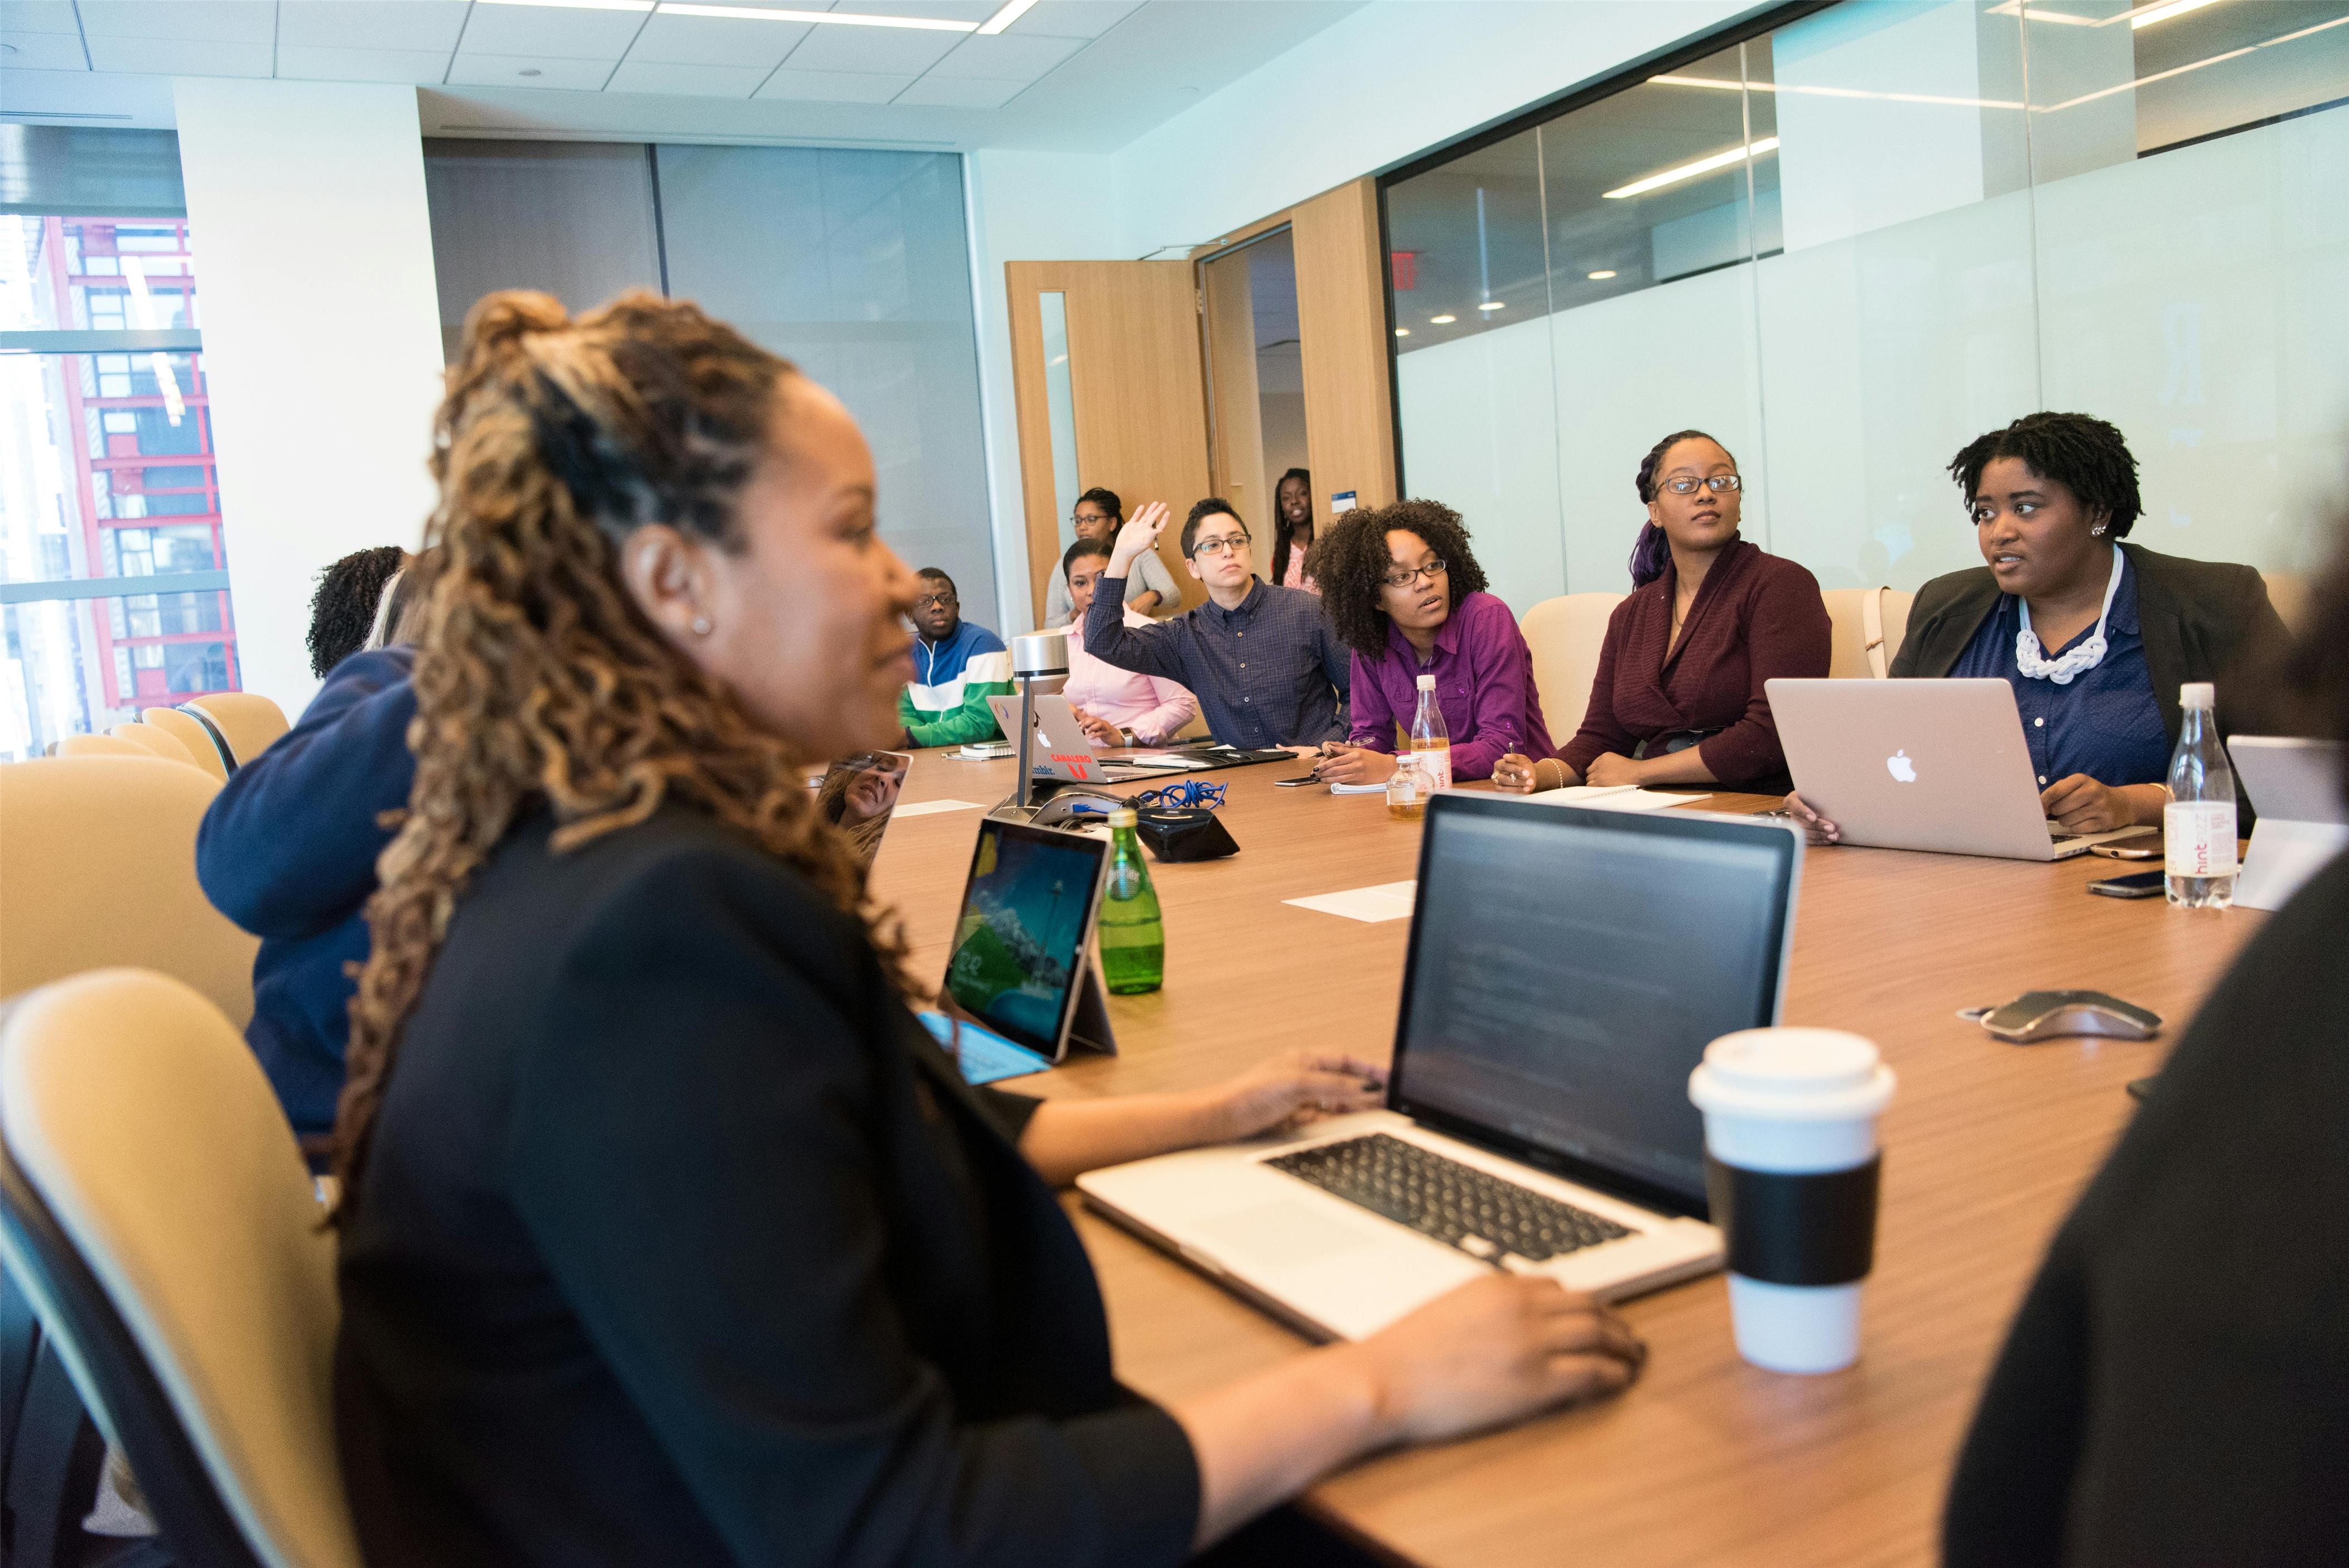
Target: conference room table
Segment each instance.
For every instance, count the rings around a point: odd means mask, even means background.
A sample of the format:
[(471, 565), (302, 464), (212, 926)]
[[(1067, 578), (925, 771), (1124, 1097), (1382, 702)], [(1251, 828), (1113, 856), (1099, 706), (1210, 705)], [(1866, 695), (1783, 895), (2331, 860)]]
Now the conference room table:
[[(2054, 1228), (2132, 1114), (2127, 1083), (2153, 1072), (2261, 914), (2085, 895), (2088, 882), (2143, 868), (2091, 855), (2049, 864), (1836, 846), (1806, 851), (1784, 1022), (1856, 1029), (1878, 1043), (1899, 1080), (1880, 1130), (1885, 1151), (1877, 1266), (1865, 1289), (1863, 1356), (1853, 1369), (1817, 1377), (1769, 1374), (1738, 1358), (1721, 1274), (1626, 1302), (1621, 1311), (1651, 1347), (1644, 1376), (1626, 1395), (1464, 1440), (1381, 1454), (1324, 1481), (1302, 1500), (1306, 1510), (1393, 1561), (1462, 1568), (1525, 1563), (1853, 1565), (1931, 1563), (1951, 1461), (2006, 1327)], [(1224, 861), (1152, 866), (1167, 931), (1164, 989), (1109, 1002), (1119, 1054), (1076, 1053), (1061, 1068), (1003, 1086), (1048, 1098), (1195, 1089), (1301, 1047), (1389, 1058), (1410, 921), (1371, 923), (1289, 905), (1285, 900), (1413, 878), (1422, 825), (1391, 820), (1381, 798), (1272, 787), (1303, 769), (1274, 764), (1194, 775), (1229, 787), (1220, 815), (1241, 850)], [(1175, 1401), (1308, 1351), (1309, 1341), (1081, 1206), (1067, 1202), (1102, 1282), (1120, 1378), (1147, 1398)], [(1014, 764), (917, 754), (873, 875), (875, 893), (901, 912), (921, 975), (941, 975), (978, 820), (1013, 788)], [(2152, 1008), (2168, 1021), (2154, 1042), (2072, 1038), (2022, 1047), (1999, 1042), (1956, 1012), (2033, 989), (2096, 988)], [(1753, 812), (1778, 803), (1764, 797), (1695, 793), (1688, 809)], [(905, 807), (944, 799), (973, 805), (908, 815)]]

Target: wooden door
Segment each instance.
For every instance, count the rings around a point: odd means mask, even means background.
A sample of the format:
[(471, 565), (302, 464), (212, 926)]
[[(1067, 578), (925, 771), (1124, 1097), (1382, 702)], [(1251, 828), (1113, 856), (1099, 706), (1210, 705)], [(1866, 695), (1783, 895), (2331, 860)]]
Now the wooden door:
[(1209, 493), (1206, 418), (1194, 268), (1188, 261), (1160, 262), (1013, 262), (1006, 264), (1033, 614), (1041, 626), (1046, 594), (1071, 532), (1056, 490), (1041, 295), (1059, 293), (1065, 322), (1079, 490), (1103, 485), (1122, 497), (1129, 515), (1147, 501), (1164, 501), (1174, 515), (1159, 550), (1188, 607), (1206, 596), (1180, 557), (1178, 530), (1188, 507)]

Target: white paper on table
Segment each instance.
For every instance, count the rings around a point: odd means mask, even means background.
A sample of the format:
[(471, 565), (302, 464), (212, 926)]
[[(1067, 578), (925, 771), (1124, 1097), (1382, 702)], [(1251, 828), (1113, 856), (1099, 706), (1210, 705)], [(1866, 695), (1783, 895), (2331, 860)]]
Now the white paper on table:
[(1548, 804), (1632, 811), (1650, 811), (1692, 803), (1704, 796), (1669, 794), (1632, 786), (1599, 787), (1575, 786), (1535, 793), (1526, 799)]
[(980, 803), (951, 799), (945, 799), (897, 805), (892, 814), (894, 818), (905, 818), (944, 812), (981, 809)]
[(1291, 905), (1367, 923), (1376, 923), (1411, 917), (1415, 901), (1415, 879), (1387, 884), (1282, 901)]

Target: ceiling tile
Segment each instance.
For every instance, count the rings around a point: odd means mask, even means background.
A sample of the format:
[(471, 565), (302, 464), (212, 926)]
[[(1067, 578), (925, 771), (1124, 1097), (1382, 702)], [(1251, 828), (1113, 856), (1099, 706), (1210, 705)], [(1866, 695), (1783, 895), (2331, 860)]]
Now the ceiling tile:
[(903, 30), (855, 26), (824, 25), (811, 27), (809, 36), (784, 61), (791, 69), (893, 75), (918, 75), (934, 66), (967, 36), (929, 30)]
[(89, 68), (78, 35), (43, 33), (0, 32), (0, 46), (5, 46), (5, 52), (0, 52), (0, 64), (11, 68), (85, 71)]
[(760, 20), (739, 20), (657, 14), (648, 19), (627, 56), (628, 60), (676, 65), (706, 65), (772, 68), (810, 32), (810, 26)]
[(582, 60), (554, 56), (472, 55), (461, 53), (456, 55), (446, 79), (451, 85), (599, 91), (614, 67), (610, 62)]
[(274, 39), (275, 7), (272, 0), (80, 0), (78, 9), (85, 35), (94, 39), (102, 36), (271, 44)]
[(459, 48), (461, 54), (616, 61), (623, 57), (648, 17), (646, 12), (478, 4), (471, 8)]
[(679, 65), (630, 59), (620, 65), (605, 86), (605, 91), (748, 99), (769, 75), (767, 68), (738, 66)]
[(987, 109), (999, 108), (1025, 90), (1031, 84), (1017, 81), (945, 77), (934, 74), (919, 79), (894, 100), (896, 104)]
[(468, 0), (282, 0), (278, 15), (277, 44), (382, 50), (438, 50), (444, 56), (455, 47), (465, 23)]
[(281, 43), (276, 51), (276, 75), (279, 78), (429, 84), (440, 84), (450, 62), (450, 50), (369, 49)]
[(910, 75), (864, 74), (792, 70), (788, 68), (776, 71), (754, 96), (760, 99), (873, 103), (886, 103), (915, 82)]
[(1090, 38), (1099, 36), (1140, 6), (1143, 0), (1041, 0), (1011, 26), (1005, 36), (1048, 36)]
[(75, 16), (71, 0), (0, 0), (0, 32), (80, 36), (80, 27)]
[(999, 81), (1035, 81), (1084, 46), (1084, 40), (1050, 37), (1022, 37), (1007, 35), (968, 37), (929, 73), (931, 77), (986, 78)]
[(273, 72), (273, 49), (269, 44), (205, 40), (90, 36), (87, 41), (92, 68), (101, 72), (126, 72), (160, 75), (268, 77)]

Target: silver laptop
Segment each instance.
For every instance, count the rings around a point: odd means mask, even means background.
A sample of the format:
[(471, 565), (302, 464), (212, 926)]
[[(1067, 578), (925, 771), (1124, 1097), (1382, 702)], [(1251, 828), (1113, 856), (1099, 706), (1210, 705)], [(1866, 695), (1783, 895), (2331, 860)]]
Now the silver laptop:
[(1687, 1078), (1713, 1038), (1777, 1019), (1802, 853), (1800, 835), (1782, 822), (1678, 811), (1649, 814), (1553, 807), (1481, 794), (1443, 795), (1428, 807), (1386, 1109), (1310, 1123), (1300, 1133), (1177, 1153), (1089, 1173), (1077, 1183), (1092, 1207), (1311, 1336), (1359, 1340), (1451, 1287), (1494, 1269), (1535, 1273), (1615, 1299), (1715, 1269), (1723, 1249), (1708, 1215), (1702, 1119), (1688, 1099)]
[[(1105, 758), (1077, 720), (1072, 705), (1061, 696), (1039, 696), (1033, 699), (1037, 743), (1033, 770), (1037, 778), (1081, 783), (1127, 782), (1167, 777), (1208, 767), (1208, 763), (1170, 755), (1164, 762)], [(1002, 733), (1016, 742), (1020, 720), (1020, 699), (1016, 696), (992, 696), (988, 699)]]
[(2232, 736), (2227, 746), (2247, 802), (2257, 814), (2234, 892), (2236, 905), (2274, 911), (2287, 903), (2305, 882), (2349, 848), (2349, 803), (2343, 795), (2344, 751), (2339, 743), (2318, 739), (2276, 737)]
[(1846, 844), (2041, 861), (2059, 860), (2084, 852), (2093, 844), (2148, 833), (2144, 826), (2087, 835), (2066, 835), (2045, 817), (2013, 689), (2003, 679), (1776, 679), (1764, 685), (1789, 770), (1805, 802), (1837, 825)]

